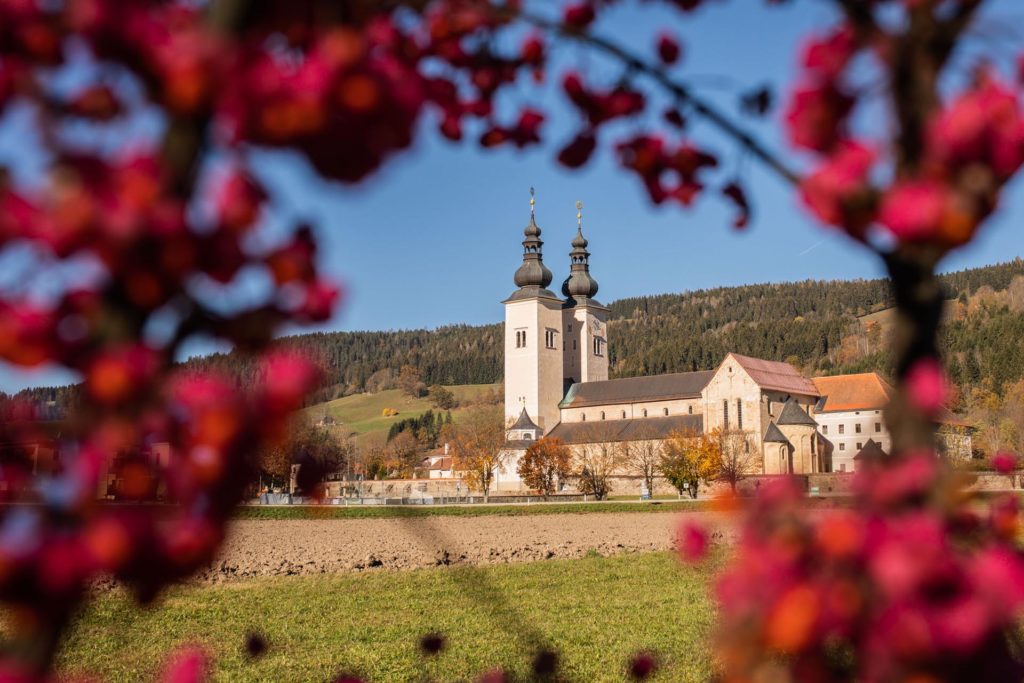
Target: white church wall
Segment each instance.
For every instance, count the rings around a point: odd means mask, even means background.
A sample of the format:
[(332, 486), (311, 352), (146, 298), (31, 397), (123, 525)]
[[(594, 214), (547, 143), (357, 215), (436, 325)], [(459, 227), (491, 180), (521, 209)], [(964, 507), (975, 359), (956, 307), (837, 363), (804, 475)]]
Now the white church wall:
[(576, 422), (600, 420), (602, 410), (607, 420), (618, 419), (623, 419), (622, 412), (626, 413), (626, 419), (663, 417), (667, 415), (671, 416), (688, 415), (703, 415), (703, 405), (700, 398), (694, 399), (674, 399), (662, 401), (645, 401), (626, 403), (614, 403), (594, 405), (575, 408), (562, 408), (561, 413), (561, 421), (566, 422)]

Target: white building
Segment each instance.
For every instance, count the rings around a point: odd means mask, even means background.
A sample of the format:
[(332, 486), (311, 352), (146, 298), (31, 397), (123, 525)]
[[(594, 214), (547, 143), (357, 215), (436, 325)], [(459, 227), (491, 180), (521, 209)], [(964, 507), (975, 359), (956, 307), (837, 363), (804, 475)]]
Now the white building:
[[(510, 455), (495, 476), (494, 491), (522, 489), (523, 485), (516, 472), (519, 456), (542, 435), (560, 438), (578, 455), (586, 448), (609, 443), (661, 441), (673, 433), (702, 434), (719, 430), (739, 438), (750, 458), (750, 475), (807, 474), (854, 471), (857, 458), (887, 453), (892, 444), (882, 416), (893, 389), (875, 373), (808, 379), (787, 363), (729, 353), (714, 370), (608, 380), (608, 309), (597, 301), (598, 284), (591, 275), (587, 240), (583, 236), (580, 206), (577, 202), (577, 231), (569, 252), (570, 273), (561, 286), (561, 298), (548, 289), (554, 277), (543, 261), (541, 234), (531, 197), (531, 218), (524, 232), (523, 261), (513, 277), (517, 288), (505, 301), (505, 414)], [(950, 415), (942, 424), (957, 426), (952, 442), (960, 452), (970, 449), (970, 429)]]
[(894, 393), (893, 388), (875, 372), (869, 373), (812, 378), (821, 395), (814, 412), (821, 434), (830, 445), (833, 470), (839, 472), (854, 471), (856, 457), (870, 441), (887, 454), (891, 449), (891, 439), (882, 414)]

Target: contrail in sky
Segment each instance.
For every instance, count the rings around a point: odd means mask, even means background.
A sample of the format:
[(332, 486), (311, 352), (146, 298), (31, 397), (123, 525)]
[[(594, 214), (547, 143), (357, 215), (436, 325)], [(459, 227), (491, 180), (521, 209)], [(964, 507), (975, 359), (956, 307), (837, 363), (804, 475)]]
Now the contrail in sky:
[(817, 242), (798, 254), (799, 257), (805, 255), (819, 246), (826, 240), (822, 239)]

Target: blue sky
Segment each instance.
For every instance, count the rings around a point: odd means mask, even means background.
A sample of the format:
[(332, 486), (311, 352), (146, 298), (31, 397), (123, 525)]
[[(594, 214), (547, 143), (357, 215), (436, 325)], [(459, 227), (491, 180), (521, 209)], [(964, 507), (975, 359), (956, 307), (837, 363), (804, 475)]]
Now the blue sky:
[[(878, 261), (848, 240), (815, 224), (800, 207), (792, 190), (701, 125), (692, 132), (719, 153), (724, 167), (745, 180), (755, 209), (754, 224), (742, 234), (730, 229), (732, 210), (710, 193), (692, 210), (651, 206), (638, 182), (618, 169), (610, 152), (601, 150), (582, 172), (561, 170), (552, 159), (560, 143), (568, 139), (575, 120), (552, 82), (540, 90), (522, 86), (504, 106), (535, 102), (555, 113), (544, 129), (547, 144), (523, 152), (508, 150), (481, 152), (470, 140), (456, 146), (438, 138), (430, 115), (413, 149), (395, 160), (367, 182), (353, 187), (324, 182), (296, 158), (275, 152), (257, 155), (257, 171), (273, 188), (275, 221), (310, 220), (323, 242), (322, 269), (345, 284), (349, 294), (336, 317), (321, 330), (380, 330), (498, 322), (504, 313), (499, 302), (513, 290), (512, 275), (520, 261), (522, 230), (528, 219), (529, 186), (537, 188), (537, 220), (543, 231), (545, 260), (559, 283), (567, 275), (569, 243), (575, 230), (575, 200), (584, 201), (584, 231), (590, 242), (592, 272), (600, 284), (599, 300), (756, 282), (882, 276)], [(650, 52), (656, 32), (669, 25), (683, 39), (684, 57), (678, 74), (723, 108), (734, 113), (739, 91), (766, 82), (782, 94), (792, 78), (802, 36), (831, 24), (830, 2), (802, 0), (780, 8), (768, 8), (759, 0), (714, 3), (691, 19), (658, 9), (654, 3), (611, 11), (596, 29), (640, 52)], [(1008, 188), (999, 211), (976, 242), (946, 259), (945, 270), (982, 265), (1024, 255), (1024, 194), (1019, 181)], [(591, 82), (613, 84), (620, 72), (570, 45), (558, 45), (557, 63), (578, 66)], [(1013, 0), (999, 0), (980, 23), (982, 33), (997, 33), (1009, 26), (1022, 25)], [(64, 379), (52, 373), (21, 373), (0, 365), (0, 390)], [(753, 126), (770, 148), (786, 152), (776, 110), (768, 121)], [(983, 44), (1009, 57), (1008, 42), (1021, 46), (1020, 36), (1007, 37), (1003, 32)], [(859, 123), (865, 130), (884, 130), (884, 117), (871, 112)], [(0, 162), (19, 148), (0, 134)], [(631, 129), (628, 125), (606, 131), (606, 142)]]

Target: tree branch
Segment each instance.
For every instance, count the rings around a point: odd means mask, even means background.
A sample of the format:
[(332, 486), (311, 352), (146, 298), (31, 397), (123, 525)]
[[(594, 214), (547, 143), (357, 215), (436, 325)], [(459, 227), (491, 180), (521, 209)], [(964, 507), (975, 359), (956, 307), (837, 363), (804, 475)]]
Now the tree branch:
[(498, 12), (509, 17), (516, 17), (537, 27), (598, 49), (614, 57), (636, 72), (646, 75), (661, 86), (678, 100), (690, 106), (692, 110), (747, 150), (782, 178), (792, 184), (800, 184), (801, 175), (767, 148), (748, 131), (709, 102), (694, 93), (686, 86), (674, 80), (659, 67), (649, 63), (633, 52), (622, 46), (600, 37), (573, 29), (557, 21), (550, 20), (507, 5), (497, 7)]

